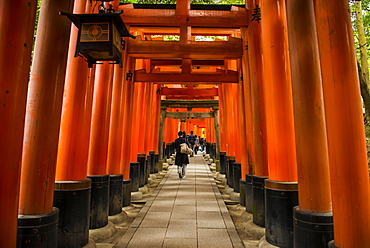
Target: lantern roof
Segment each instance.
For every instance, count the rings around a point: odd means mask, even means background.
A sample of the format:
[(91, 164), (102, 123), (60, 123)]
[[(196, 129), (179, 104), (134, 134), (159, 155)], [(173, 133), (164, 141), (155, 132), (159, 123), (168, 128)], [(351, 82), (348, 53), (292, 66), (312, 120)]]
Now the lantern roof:
[(117, 30), (120, 34), (121, 37), (130, 37), (135, 39), (136, 37), (129, 33), (129, 32), (120, 15), (124, 12), (121, 10), (116, 12), (110, 13), (105, 13), (83, 14), (77, 14), (62, 12), (60, 12), (60, 15), (64, 15), (68, 17), (74, 24), (76, 27), (80, 29), (82, 25), (82, 23), (105, 22), (113, 22)]

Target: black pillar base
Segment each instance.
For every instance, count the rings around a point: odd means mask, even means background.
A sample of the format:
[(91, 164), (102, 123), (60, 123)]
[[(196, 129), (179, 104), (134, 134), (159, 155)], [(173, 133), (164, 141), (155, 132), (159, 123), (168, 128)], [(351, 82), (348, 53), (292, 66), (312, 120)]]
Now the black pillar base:
[(245, 196), (246, 206), (246, 212), (251, 213), (252, 213), (253, 205), (253, 186), (252, 188), (253, 175), (249, 174), (246, 174), (246, 192)]
[(211, 150), (211, 157), (214, 161), (216, 158), (216, 143), (212, 143)]
[(219, 152), (220, 158), (220, 173), (222, 174), (226, 174), (226, 166), (227, 160), (226, 153), (225, 151), (221, 151)]
[(253, 223), (261, 227), (265, 227), (265, 203), (264, 184), (264, 180), (268, 177), (253, 176), (252, 182), (253, 194), (252, 215), (253, 213)]
[(90, 219), (90, 229), (95, 229), (103, 227), (108, 224), (109, 200), (109, 185), (110, 175), (98, 175), (96, 176), (88, 176), (88, 178), (92, 180), (91, 191)]
[(109, 196), (109, 216), (117, 215), (118, 214), (122, 212), (122, 203), (123, 183), (122, 185), (123, 175), (121, 174), (119, 175), (110, 175), (110, 179)]
[(123, 187), (123, 192), (122, 203), (122, 207), (126, 207), (131, 205), (131, 181), (129, 178), (128, 180), (124, 180), (122, 181)]
[(17, 247), (20, 248), (26, 247), (29, 248), (42, 248), (57, 247), (58, 221), (58, 216), (59, 212), (58, 208), (54, 207), (52, 211), (44, 214), (34, 215), (18, 215)]
[(324, 248), (328, 247), (328, 242), (334, 239), (333, 232), (333, 222), (332, 213), (317, 213), (304, 211), (299, 209), (299, 207), (295, 207), (293, 212), (294, 234), (294, 247), (305, 248), (309, 248), (313, 247), (318, 248)]
[(56, 181), (54, 189), (54, 206), (59, 209), (58, 234), (58, 248), (77, 248), (85, 246), (89, 241), (89, 227), (90, 211), (91, 179), (84, 179), (86, 180), (72, 181)]
[(228, 162), (227, 171), (228, 169), (227, 178), (227, 183), (229, 187), (234, 188), (233, 181), (234, 183), (233, 178), (233, 169), (235, 161), (235, 156), (229, 156), (228, 158)]
[(147, 158), (145, 161), (146, 166), (145, 164), (146, 171), (145, 178), (145, 184), (148, 184), (149, 183), (150, 169), (150, 162), (149, 155), (145, 158)]
[(268, 180), (268, 178), (265, 182), (265, 221), (266, 241), (272, 245), (284, 248), (288, 248), (293, 247), (293, 208), (298, 205), (298, 182), (283, 182)]
[(211, 155), (211, 148), (212, 146), (210, 142), (206, 142), (206, 153), (210, 155)]
[(140, 171), (139, 180), (139, 187), (143, 187), (145, 185), (146, 167), (146, 154), (142, 153), (138, 153), (137, 162), (139, 162), (139, 173)]
[(131, 191), (134, 192), (138, 191), (139, 187), (139, 178), (140, 172), (139, 163), (137, 162), (131, 162), (130, 165), (130, 171), (131, 187)]
[(240, 193), (240, 187), (241, 171), (241, 164), (239, 163), (234, 163), (233, 166), (233, 182), (234, 192)]
[(169, 157), (168, 157), (169, 159), (171, 155), (174, 154), (175, 154), (175, 147), (174, 142), (171, 142), (169, 148), (170, 146), (169, 153)]
[(168, 148), (166, 148), (168, 147), (164, 148), (163, 153), (163, 159), (167, 159), (169, 157), (168, 154)]
[(158, 169), (161, 173), (163, 170), (163, 163), (166, 162), (162, 159), (159, 159), (158, 162)]
[(150, 167), (150, 174), (154, 174), (155, 172), (155, 151), (149, 151), (148, 164)]
[(158, 173), (159, 171), (159, 154), (154, 154), (154, 173)]
[(239, 187), (240, 189), (240, 205), (245, 207), (246, 205), (246, 180), (240, 179)]

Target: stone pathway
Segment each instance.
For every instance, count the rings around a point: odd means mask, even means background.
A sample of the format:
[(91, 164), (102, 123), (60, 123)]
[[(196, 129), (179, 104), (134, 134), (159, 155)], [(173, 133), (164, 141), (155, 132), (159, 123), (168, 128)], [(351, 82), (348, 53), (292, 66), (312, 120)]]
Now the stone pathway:
[(146, 202), (119, 242), (114, 247), (118, 248), (125, 247), (149, 247), (153, 248), (158, 247), (178, 248), (185, 247), (200, 247), (204, 248), (211, 247), (244, 247), (243, 243), (240, 238), (226, 206), (209, 168), (202, 156), (198, 155), (191, 158), (187, 171), (186, 178), (179, 179), (176, 166), (171, 166), (169, 170), (156, 189)]

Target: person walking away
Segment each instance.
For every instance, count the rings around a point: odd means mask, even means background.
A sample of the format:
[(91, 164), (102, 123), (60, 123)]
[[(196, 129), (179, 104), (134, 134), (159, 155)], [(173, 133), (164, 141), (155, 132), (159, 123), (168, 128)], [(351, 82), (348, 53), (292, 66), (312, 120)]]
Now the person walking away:
[(199, 149), (200, 143), (199, 137), (196, 135), (195, 136), (195, 141), (194, 150), (194, 154), (197, 155)]
[(175, 159), (175, 165), (177, 165), (178, 173), (180, 179), (185, 177), (187, 164), (189, 164), (189, 159), (187, 154), (184, 154), (180, 152), (181, 147), (179, 146), (183, 143), (189, 144), (186, 139), (186, 138), (183, 137), (184, 133), (180, 131), (179, 130), (178, 135), (179, 136), (175, 141), (176, 156)]
[[(195, 135), (193, 135), (193, 131), (190, 131), (190, 134), (187, 138), (188, 141), (190, 145), (190, 148), (194, 151), (195, 139)], [(190, 153), (190, 157), (193, 157), (194, 156), (194, 152), (191, 154)]]

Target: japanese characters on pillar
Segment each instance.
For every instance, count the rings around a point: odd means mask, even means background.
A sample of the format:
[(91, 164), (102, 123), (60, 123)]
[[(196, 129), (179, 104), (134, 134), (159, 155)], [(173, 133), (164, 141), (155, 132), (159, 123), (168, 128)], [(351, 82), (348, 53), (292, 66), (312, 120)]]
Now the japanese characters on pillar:
[[(135, 64), (135, 59), (128, 56), (125, 69), (124, 80), (123, 85), (124, 83), (123, 108), (123, 125), (122, 144), (122, 148), (121, 146), (122, 152), (120, 170), (123, 174), (125, 180), (129, 179), (130, 162), (131, 144), (131, 137), (132, 129), (131, 131), (132, 123), (132, 109), (134, 96), (133, 91), (134, 91), (134, 87), (132, 73), (135, 67), (134, 62)], [(132, 76), (128, 77), (129, 73)]]
[(260, 0), (248, 0), (248, 6), (253, 6), (253, 10), (250, 19), (251, 20), (248, 26), (248, 48), (250, 79), (251, 90), (252, 110), (254, 132), (253, 136), (254, 150), (254, 159), (252, 156), (252, 164), (254, 167), (254, 172), (256, 176), (268, 176), (267, 161), (267, 147), (266, 126), (265, 113), (264, 98), (263, 75), (262, 55), (261, 38), (262, 33), (261, 26), (260, 4)]

